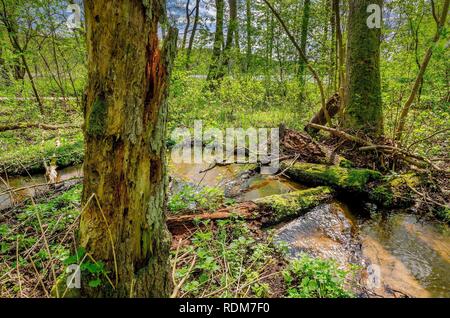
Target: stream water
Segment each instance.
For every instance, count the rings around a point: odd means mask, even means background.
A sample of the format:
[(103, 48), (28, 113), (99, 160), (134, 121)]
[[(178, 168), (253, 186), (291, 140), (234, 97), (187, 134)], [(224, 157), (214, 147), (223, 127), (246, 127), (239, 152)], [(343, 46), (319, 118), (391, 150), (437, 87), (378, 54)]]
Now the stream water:
[[(400, 211), (363, 213), (360, 207), (350, 207), (342, 202), (336, 201), (316, 208), (301, 217), (276, 228), (276, 240), (287, 243), (291, 256), (296, 257), (302, 253), (336, 260), (342, 267), (357, 263), (367, 270), (367, 276), (362, 278), (371, 281), (370, 289), (376, 296), (393, 297), (405, 294), (415, 297), (450, 297), (450, 231), (447, 225)], [(247, 171), (248, 166), (233, 165), (215, 168), (206, 172), (200, 172), (208, 168), (208, 164), (169, 164), (170, 175), (174, 178), (203, 186), (217, 186), (224, 189), (226, 196), (233, 197), (238, 201), (246, 201), (271, 195), (307, 188), (288, 179), (271, 176), (264, 176)], [(14, 194), (4, 193), (0, 195), (0, 211), (30, 196), (44, 190), (44, 186), (29, 188), (29, 185), (46, 183), (44, 176), (8, 178), (9, 187), (25, 189)], [(71, 167), (59, 171), (59, 182), (81, 176), (81, 167)], [(8, 189), (4, 184), (0, 184), (0, 193)]]

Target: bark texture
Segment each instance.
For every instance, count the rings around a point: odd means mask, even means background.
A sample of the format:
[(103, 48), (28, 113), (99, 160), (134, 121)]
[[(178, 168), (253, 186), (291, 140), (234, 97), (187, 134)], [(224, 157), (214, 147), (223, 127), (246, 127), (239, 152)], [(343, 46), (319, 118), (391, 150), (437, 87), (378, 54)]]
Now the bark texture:
[(83, 201), (85, 208), (81, 216), (80, 233), (80, 243), (95, 260), (104, 262), (115, 287), (105, 284), (95, 290), (83, 285), (85, 295), (96, 297), (165, 297), (169, 295), (170, 285), (168, 262), (170, 239), (165, 222), (166, 190), (165, 142), (167, 111), (166, 97), (170, 71), (176, 48), (176, 30), (171, 28), (161, 47), (157, 35), (157, 28), (165, 14), (165, 0), (127, 0), (113, 1), (85, 0), (88, 59), (88, 83), (84, 104), (85, 123), (84, 127), (85, 141), (84, 180)]
[(367, 20), (370, 15), (367, 11), (368, 6), (372, 4), (378, 4), (381, 8), (382, 4), (382, 0), (351, 0), (349, 3), (348, 30), (347, 59), (347, 70), (348, 84), (346, 98), (346, 105), (344, 123), (346, 128), (355, 131), (360, 131), (370, 135), (377, 136), (383, 134), (383, 117), (381, 93), (380, 66), (380, 47), (381, 29), (377, 28), (369, 28), (367, 24)]

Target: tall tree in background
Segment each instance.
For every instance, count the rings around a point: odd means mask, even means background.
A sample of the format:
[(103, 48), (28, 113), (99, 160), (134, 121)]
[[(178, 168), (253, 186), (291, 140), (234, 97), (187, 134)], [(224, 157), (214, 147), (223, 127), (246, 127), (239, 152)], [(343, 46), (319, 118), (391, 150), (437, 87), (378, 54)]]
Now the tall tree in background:
[(134, 0), (119, 0), (114, 2), (99, 0), (84, 0), (87, 29), (88, 70), (88, 82), (84, 107), (85, 122), (84, 126), (85, 144), (83, 204), (84, 208), (81, 218), (80, 231), (80, 243), (95, 260), (104, 262), (111, 276), (114, 288), (107, 285), (94, 289), (83, 286), (88, 296), (147, 297), (167, 297), (170, 290), (168, 262), (170, 239), (165, 223), (166, 189), (165, 139), (167, 111), (166, 98), (170, 72), (176, 46), (176, 31), (171, 28), (162, 48), (159, 47), (157, 32), (165, 14), (165, 0), (142, 1)]
[(450, 0), (444, 0), (442, 11), (439, 17), (434, 1), (431, 1), (432, 14), (436, 24), (437, 29), (432, 41), (432, 46), (428, 48), (421, 64), (419, 71), (408, 99), (402, 108), (399, 120), (398, 126), (395, 133), (395, 139), (399, 141), (402, 136), (408, 113), (416, 97), (418, 91), (423, 79), (425, 72), (433, 54), (433, 47), (439, 40), (441, 36), (442, 30), (444, 28), (448, 14)]
[(201, 0), (196, 0), (194, 11), (195, 9), (195, 13), (193, 26), (189, 40), (187, 51), (186, 66), (188, 69), (190, 64), (190, 59), (193, 45), (193, 41), (194, 41), (198, 26), (199, 21), (200, 1)]
[[(216, 80), (221, 77), (222, 72), (222, 50), (224, 38), (223, 33), (224, 6), (224, 0), (215, 0), (216, 8), (216, 23), (212, 58), (207, 78), (208, 81), (212, 81)], [(211, 88), (215, 86), (212, 84)]]
[(332, 4), (334, 16), (334, 23), (335, 23), (334, 27), (336, 34), (336, 46), (338, 77), (338, 83), (340, 99), (340, 109), (339, 109), (341, 120), (343, 116), (343, 112), (345, 108), (345, 90), (346, 84), (344, 64), (345, 64), (345, 52), (343, 43), (343, 39), (341, 25), (340, 2), (339, 0), (333, 0)]
[(12, 50), (15, 56), (14, 77), (17, 80), (23, 80), (26, 74), (27, 74), (41, 114), (44, 114), (44, 107), (38, 92), (35, 82), (34, 77), (31, 72), (29, 64), (26, 57), (26, 53), (28, 45), (31, 39), (32, 27), (36, 22), (32, 16), (28, 16), (24, 18), (27, 22), (27, 30), (24, 37), (22, 37), (23, 43), (21, 43), (21, 39), (19, 36), (19, 25), (17, 21), (19, 17), (19, 13), (15, 10), (19, 7), (19, 4), (23, 5), (23, 3), (18, 3), (14, 1), (1, 0), (0, 17), (0, 22), (2, 22), (6, 29), (11, 44)]
[(346, 128), (356, 131), (362, 132), (372, 136), (380, 136), (383, 132), (383, 117), (381, 91), (380, 66), (380, 48), (381, 28), (369, 28), (367, 20), (370, 15), (367, 11), (369, 5), (376, 4), (382, 7), (382, 0), (349, 0), (348, 32), (347, 55), (347, 72), (348, 82), (346, 98), (347, 98), (344, 123)]
[(252, 52), (252, 27), (251, 4), (251, 0), (246, 0), (246, 51), (245, 68), (244, 68), (246, 72), (248, 72), (251, 66)]
[(187, 0), (185, 8), (186, 18), (186, 22), (184, 31), (183, 36), (181, 48), (183, 49), (186, 47), (187, 35), (189, 30), (190, 24), (190, 18), (194, 10), (190, 10), (189, 8), (190, 4), (190, 0)]
[[(305, 55), (307, 55), (307, 40), (309, 23), (310, 15), (310, 9), (311, 1), (309, 0), (304, 0), (303, 10), (303, 14), (301, 28), (301, 37), (300, 42), (301, 48)], [(304, 76), (306, 65), (304, 59), (300, 58), (299, 65), (299, 77), (302, 83), (302, 89), (304, 86)]]
[(226, 40), (225, 45), (223, 52), (223, 60), (222, 71), (219, 77), (223, 77), (225, 75), (225, 71), (230, 65), (231, 57), (232, 53), (233, 41), (238, 42), (236, 40), (237, 28), (238, 24), (237, 15), (237, 0), (229, 0), (229, 20)]

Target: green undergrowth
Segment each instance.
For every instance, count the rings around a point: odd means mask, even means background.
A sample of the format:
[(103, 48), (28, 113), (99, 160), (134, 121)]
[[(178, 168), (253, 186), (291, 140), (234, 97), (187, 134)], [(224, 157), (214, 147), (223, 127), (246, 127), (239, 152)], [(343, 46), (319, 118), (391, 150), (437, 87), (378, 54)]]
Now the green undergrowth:
[(346, 282), (349, 279), (353, 279), (356, 269), (345, 270), (339, 269), (337, 264), (333, 261), (310, 257), (304, 254), (303, 256), (292, 261), (287, 268), (283, 271), (283, 275), (287, 288), (287, 297), (292, 298), (348, 298), (355, 297), (353, 293), (348, 289)]
[(169, 196), (168, 207), (169, 212), (176, 214), (186, 213), (207, 212), (217, 210), (220, 206), (234, 203), (234, 201), (230, 199), (225, 199), (224, 192), (222, 189), (215, 187), (210, 187), (206, 186), (198, 187), (194, 185), (186, 184), (178, 191)]
[(331, 261), (304, 257), (299, 260), (288, 260), (286, 250), (282, 245), (274, 245), (271, 231), (262, 234), (254, 230), (244, 221), (237, 218), (219, 221), (214, 225), (209, 221), (200, 223), (191, 240), (191, 244), (172, 252), (171, 261), (176, 268), (175, 283), (183, 282), (179, 292), (178, 297), (275, 297), (349, 297), (353, 296), (346, 285), (345, 280), (349, 272), (338, 269), (336, 264)]
[[(26, 291), (29, 296), (42, 297), (46, 295), (54, 281), (55, 275), (59, 274), (63, 267), (63, 262), (70, 254), (71, 244), (76, 227), (75, 223), (79, 214), (81, 190), (81, 185), (77, 185), (61, 194), (44, 199), (40, 199), (38, 203), (28, 205), (8, 215), (0, 224), (0, 297), (19, 297)], [(36, 271), (39, 273), (42, 284), (37, 280)], [(11, 273), (11, 268), (15, 268), (17, 270)], [(31, 284), (33, 288), (29, 289), (27, 284)]]

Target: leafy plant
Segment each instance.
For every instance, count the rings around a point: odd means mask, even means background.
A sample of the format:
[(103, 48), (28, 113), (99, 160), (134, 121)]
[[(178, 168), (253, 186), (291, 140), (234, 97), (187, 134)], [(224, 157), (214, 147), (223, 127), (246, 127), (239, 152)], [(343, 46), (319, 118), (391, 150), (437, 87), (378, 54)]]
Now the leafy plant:
[(351, 272), (339, 269), (334, 261), (313, 258), (304, 255), (300, 258), (292, 261), (286, 270), (283, 271), (283, 275), (287, 289), (287, 296), (291, 298), (346, 298), (353, 297), (353, 293), (345, 288), (345, 279)]

